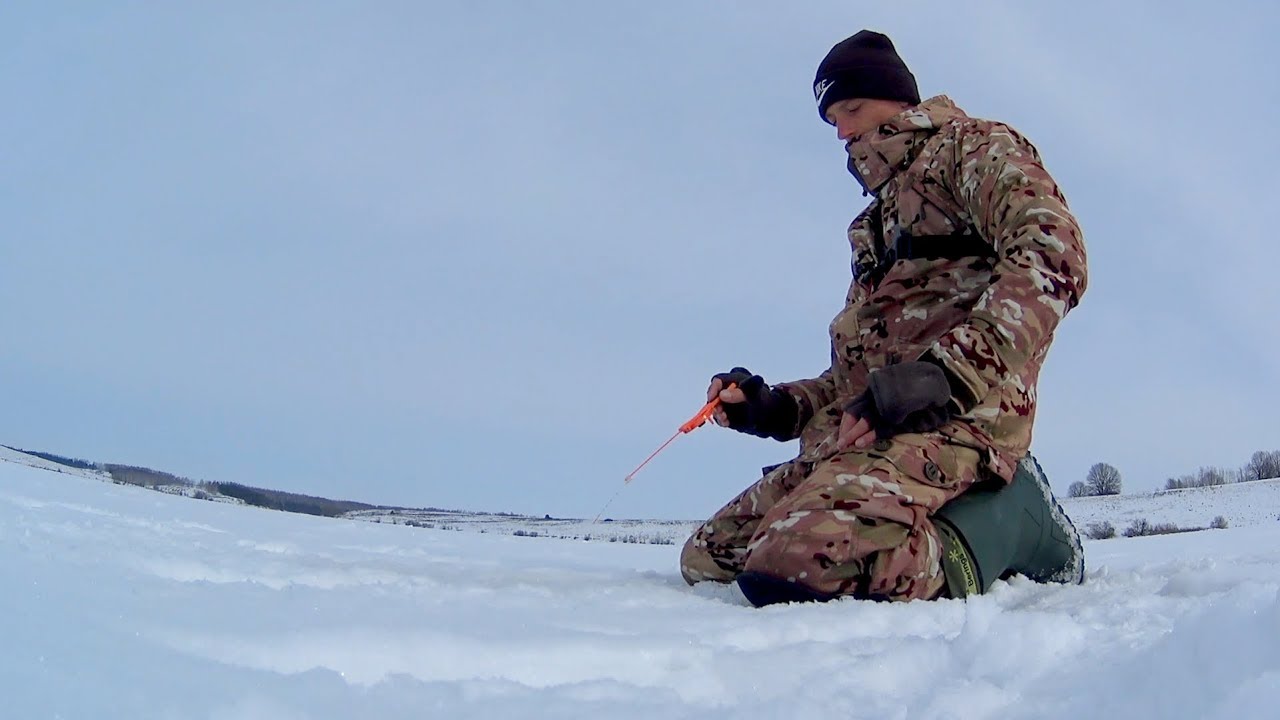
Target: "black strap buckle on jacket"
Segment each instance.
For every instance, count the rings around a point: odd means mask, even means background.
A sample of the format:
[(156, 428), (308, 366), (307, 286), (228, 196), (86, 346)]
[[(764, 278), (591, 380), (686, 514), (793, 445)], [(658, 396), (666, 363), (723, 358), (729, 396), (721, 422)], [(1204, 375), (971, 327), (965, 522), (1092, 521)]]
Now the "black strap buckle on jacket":
[(893, 244), (887, 249), (882, 260), (870, 271), (870, 279), (873, 285), (878, 285), (894, 264), (900, 260), (931, 259), (945, 259), (958, 260), (968, 258), (982, 258), (994, 260), (998, 257), (994, 248), (977, 233), (972, 232), (943, 235), (915, 236), (905, 233), (900, 234)]

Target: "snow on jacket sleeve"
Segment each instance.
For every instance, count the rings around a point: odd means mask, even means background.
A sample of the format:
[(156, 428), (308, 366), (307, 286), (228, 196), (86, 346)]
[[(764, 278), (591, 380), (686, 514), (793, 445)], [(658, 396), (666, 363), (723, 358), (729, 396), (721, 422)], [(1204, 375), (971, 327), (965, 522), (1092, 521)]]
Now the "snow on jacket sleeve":
[(994, 247), (998, 256), (989, 288), (979, 297), (966, 320), (941, 337), (927, 352), (951, 375), (953, 400), (963, 414), (971, 411), (995, 386), (1017, 375), (1051, 337), (1059, 321), (1078, 304), (1087, 284), (1086, 257), (1081, 231), (1055, 181), (1045, 169), (1035, 148), (1015, 131), (1003, 124), (971, 120), (957, 124), (952, 186), (970, 214), (975, 227)]

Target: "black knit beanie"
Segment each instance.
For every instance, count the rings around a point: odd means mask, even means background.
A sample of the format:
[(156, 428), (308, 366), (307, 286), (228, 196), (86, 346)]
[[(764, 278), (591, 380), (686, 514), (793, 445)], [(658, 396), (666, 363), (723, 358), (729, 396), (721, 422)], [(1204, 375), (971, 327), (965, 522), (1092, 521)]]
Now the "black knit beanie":
[(916, 80), (897, 53), (890, 39), (885, 35), (868, 30), (863, 30), (834, 46), (819, 65), (814, 81), (814, 93), (820, 117), (826, 122), (826, 110), (836, 102), (851, 98), (864, 98), (893, 100), (917, 104), (921, 101)]

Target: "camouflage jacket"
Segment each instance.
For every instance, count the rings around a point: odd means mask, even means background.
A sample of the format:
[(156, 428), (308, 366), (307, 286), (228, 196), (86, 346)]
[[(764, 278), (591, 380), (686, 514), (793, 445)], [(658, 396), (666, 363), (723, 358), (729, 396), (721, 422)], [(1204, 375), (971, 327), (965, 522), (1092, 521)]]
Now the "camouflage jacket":
[(834, 454), (834, 440), (844, 405), (866, 389), (868, 373), (890, 364), (921, 359), (942, 365), (951, 382), (954, 419), (938, 430), (953, 442), (981, 449), (988, 469), (1007, 482), (1030, 445), (1036, 405), (1036, 382), (1057, 324), (1077, 304), (1086, 287), (1086, 258), (1081, 232), (1062, 195), (1031, 144), (1008, 125), (969, 117), (944, 96), (937, 96), (898, 115), (849, 146), (850, 170), (876, 199), (852, 223), (847, 233), (853, 250), (853, 277), (845, 306), (830, 324), (831, 366), (817, 378), (779, 384), (797, 399), (801, 412), (794, 434), (801, 439), (801, 459), (818, 460)]

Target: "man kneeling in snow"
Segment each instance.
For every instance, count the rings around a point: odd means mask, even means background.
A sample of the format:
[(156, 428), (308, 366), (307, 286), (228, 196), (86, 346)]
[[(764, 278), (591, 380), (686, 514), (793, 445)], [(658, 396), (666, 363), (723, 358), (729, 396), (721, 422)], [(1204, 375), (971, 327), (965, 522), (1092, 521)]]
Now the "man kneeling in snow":
[(864, 30), (834, 46), (818, 68), (814, 90), (820, 114), (846, 144), (849, 170), (874, 201), (849, 226), (854, 275), (844, 308), (831, 323), (832, 363), (818, 378), (773, 385), (741, 367), (714, 377), (707, 396), (723, 400), (715, 421), (740, 431), (784, 441), (800, 438), (800, 456), (772, 469), (703, 525), (686, 543), (680, 559), (686, 581), (735, 581), (753, 604), (852, 597), (897, 600), (961, 597), (987, 590), (996, 579), (1019, 573), (1040, 581), (1081, 582), (1083, 557), (1078, 534), (1054, 499), (1029, 450), (1035, 411), (1037, 378), (1058, 322), (1078, 303), (1086, 284), (1086, 259), (1080, 229), (1034, 147), (1008, 125), (969, 117), (944, 95), (921, 102), (915, 80), (886, 36)]

